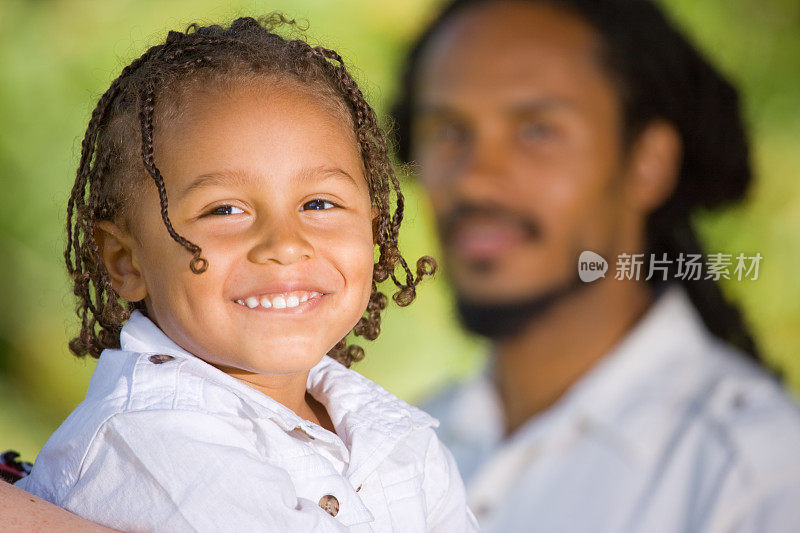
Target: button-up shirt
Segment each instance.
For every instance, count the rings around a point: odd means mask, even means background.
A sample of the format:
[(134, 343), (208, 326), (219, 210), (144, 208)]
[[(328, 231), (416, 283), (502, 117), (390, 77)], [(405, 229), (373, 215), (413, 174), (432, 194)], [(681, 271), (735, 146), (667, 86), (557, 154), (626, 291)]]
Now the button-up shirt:
[(800, 413), (795, 403), (766, 372), (708, 332), (682, 288), (669, 287), (622, 342), (564, 394), (553, 407), (534, 417), (506, 439), (500, 400), (487, 370), (474, 380), (448, 390), (423, 407), (441, 420), (439, 435), (455, 456), (467, 485), (468, 500), (484, 532), (752, 532), (800, 532)]
[(474, 517), (466, 507), (464, 489), (452, 456), (435, 437), (435, 420), (327, 356), (309, 374), (307, 388), (311, 395), (325, 406), (337, 432), (332, 432), (303, 419), (286, 407), (181, 349), (145, 316), (136, 311), (121, 332), (121, 349), (102, 352), (85, 399), (42, 448), (30, 475), (17, 483), (20, 487), (97, 523), (129, 531), (273, 531), (277, 532), (336, 531), (475, 531)]

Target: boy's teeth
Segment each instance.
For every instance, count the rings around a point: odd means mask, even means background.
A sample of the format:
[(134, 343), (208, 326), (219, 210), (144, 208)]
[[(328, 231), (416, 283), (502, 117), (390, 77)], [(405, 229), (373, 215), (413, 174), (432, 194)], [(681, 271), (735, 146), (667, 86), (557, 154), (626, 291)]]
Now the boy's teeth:
[(322, 296), (319, 292), (296, 291), (288, 294), (264, 295), (259, 297), (253, 296), (236, 300), (237, 303), (252, 309), (258, 306), (268, 309), (274, 308), (276, 309), (293, 308), (314, 298)]

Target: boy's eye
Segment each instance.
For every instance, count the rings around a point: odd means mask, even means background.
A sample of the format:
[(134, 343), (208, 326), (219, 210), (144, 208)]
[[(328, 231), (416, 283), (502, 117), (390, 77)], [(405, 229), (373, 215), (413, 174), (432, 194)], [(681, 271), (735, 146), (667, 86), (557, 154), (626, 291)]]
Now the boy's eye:
[(319, 199), (315, 199), (305, 203), (302, 207), (302, 210), (324, 210), (332, 208), (336, 206), (332, 203), (324, 200)]
[(229, 205), (224, 205), (213, 209), (207, 214), (212, 215), (226, 215), (241, 214), (245, 212), (237, 207)]

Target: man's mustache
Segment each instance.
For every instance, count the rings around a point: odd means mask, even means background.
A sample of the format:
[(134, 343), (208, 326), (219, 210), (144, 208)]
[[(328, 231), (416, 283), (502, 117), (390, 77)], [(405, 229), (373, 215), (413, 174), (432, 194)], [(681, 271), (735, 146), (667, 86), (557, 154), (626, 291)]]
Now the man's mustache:
[(515, 225), (522, 229), (527, 238), (533, 240), (540, 238), (542, 234), (541, 225), (527, 214), (496, 206), (479, 205), (464, 203), (460, 203), (439, 219), (439, 233), (443, 244), (449, 244), (461, 225), (473, 218), (492, 219)]

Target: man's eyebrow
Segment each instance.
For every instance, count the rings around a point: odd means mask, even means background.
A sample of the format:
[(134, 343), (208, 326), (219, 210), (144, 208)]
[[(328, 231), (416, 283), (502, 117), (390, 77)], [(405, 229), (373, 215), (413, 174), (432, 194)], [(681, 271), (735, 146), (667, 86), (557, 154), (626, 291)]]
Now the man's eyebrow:
[(412, 112), (413, 115), (452, 115), (457, 114), (457, 110), (454, 108), (444, 103), (438, 102), (425, 102), (423, 103), (419, 103), (414, 106)]
[[(508, 103), (501, 104), (503, 110), (510, 114), (516, 115), (529, 114), (557, 109), (579, 110), (579, 106), (570, 100), (553, 96), (545, 96), (543, 97), (535, 97), (528, 99), (510, 99)], [(460, 114), (458, 108), (445, 102), (421, 102), (414, 106), (413, 115), (436, 116), (451, 116)]]
[(504, 107), (512, 114), (518, 115), (529, 114), (557, 109), (563, 109), (575, 111), (580, 109), (578, 105), (567, 99), (556, 97), (544, 97), (528, 100), (521, 100), (509, 103)]
[[(248, 186), (260, 180), (257, 176), (251, 173), (244, 171), (219, 171), (206, 173), (198, 176), (186, 187), (179, 193), (178, 198), (181, 198), (196, 190), (219, 185), (229, 185)], [(339, 167), (322, 166), (305, 168), (298, 173), (296, 178), (305, 181), (313, 179), (316, 176), (332, 177), (350, 181), (357, 186), (357, 181), (347, 172)]]

